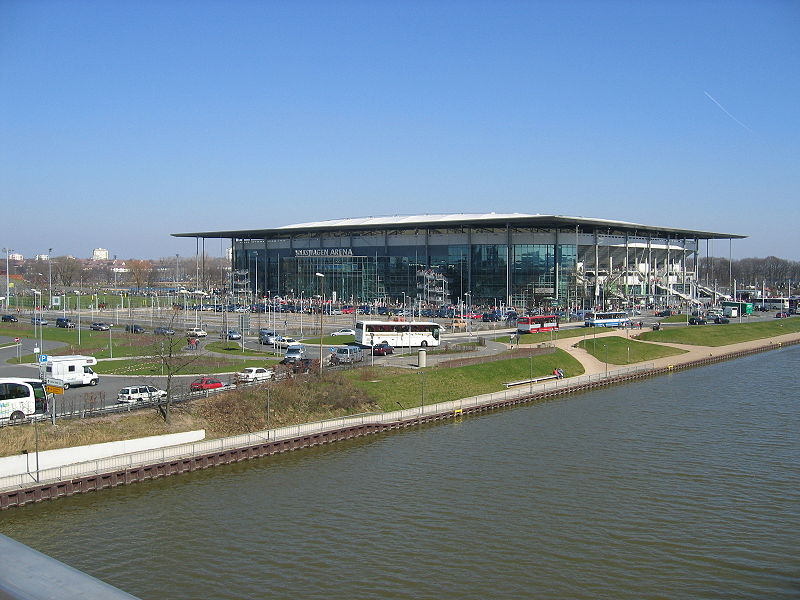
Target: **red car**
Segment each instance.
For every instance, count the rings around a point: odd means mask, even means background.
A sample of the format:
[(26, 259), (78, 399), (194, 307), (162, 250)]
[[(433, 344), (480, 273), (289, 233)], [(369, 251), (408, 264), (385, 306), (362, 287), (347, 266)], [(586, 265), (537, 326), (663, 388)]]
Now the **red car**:
[(775, 318), (787, 318), (790, 316), (789, 313), (785, 312), (778, 312), (777, 314), (776, 312)]
[(190, 391), (199, 391), (213, 389), (223, 387), (223, 384), (220, 380), (209, 377), (202, 377), (193, 381), (190, 385)]
[(341, 312), (344, 314), (350, 314), (354, 313), (355, 309), (352, 307), (344, 307)]
[(384, 342), (376, 344), (372, 347), (372, 355), (377, 356), (384, 356), (389, 354), (393, 354), (393, 348), (389, 343)]

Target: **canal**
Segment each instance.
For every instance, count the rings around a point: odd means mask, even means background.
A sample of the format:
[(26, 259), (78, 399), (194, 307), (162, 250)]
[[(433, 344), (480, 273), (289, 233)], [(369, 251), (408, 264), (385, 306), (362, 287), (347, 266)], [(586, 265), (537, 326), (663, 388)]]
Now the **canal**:
[(441, 424), (392, 433), (1, 512), (1, 532), (142, 598), (467, 599), (551, 598), (555, 599), (798, 598), (800, 588), (800, 402), (798, 398), (799, 346), (631, 384)]

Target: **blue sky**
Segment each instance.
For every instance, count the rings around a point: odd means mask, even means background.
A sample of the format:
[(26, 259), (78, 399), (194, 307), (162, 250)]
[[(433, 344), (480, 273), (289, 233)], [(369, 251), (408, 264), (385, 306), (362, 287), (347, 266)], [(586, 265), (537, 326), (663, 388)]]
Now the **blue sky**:
[[(733, 257), (774, 255), (799, 260), (796, 228), (800, 214), (800, 1), (588, 2), (163, 2), (4, 1), (0, 2), (0, 197), (4, 210), (1, 244), (30, 256), (54, 248), (53, 255), (90, 256), (92, 248), (103, 247), (121, 258), (194, 254), (194, 241), (171, 238), (173, 232), (272, 227), (311, 220), (376, 215), (495, 211), (585, 216), (750, 235), (733, 244)], [(714, 254), (728, 256), (728, 242), (718, 242)], [(220, 243), (208, 240), (207, 252), (220, 254)]]

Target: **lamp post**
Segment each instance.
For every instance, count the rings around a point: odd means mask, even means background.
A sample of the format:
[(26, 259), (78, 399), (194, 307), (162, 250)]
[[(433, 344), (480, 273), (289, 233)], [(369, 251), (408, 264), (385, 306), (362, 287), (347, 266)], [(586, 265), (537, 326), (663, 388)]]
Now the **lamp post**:
[(80, 295), (80, 291), (76, 289), (77, 311), (77, 318), (78, 322), (77, 325), (77, 334), (78, 344), (80, 347), (81, 341), (81, 333), (80, 329), (81, 329), (80, 325), (81, 315), (80, 309), (81, 309)]
[(319, 334), (320, 335), (319, 342), (319, 369), (320, 375), (322, 375), (323, 369), (322, 339), (323, 337), (323, 314), (325, 306), (324, 287), (324, 274), (316, 271), (315, 276), (320, 278), (320, 294), (321, 302)]
[(605, 352), (605, 376), (607, 379), (608, 375), (608, 348), (607, 344), (603, 344), (603, 345)]
[(303, 336), (303, 323), (304, 309), (303, 300), (304, 290), (301, 290), (300, 295), (300, 333), (301, 339)]
[(7, 312), (9, 308), (10, 288), (10, 282), (9, 259), (9, 253), (14, 251), (13, 249), (7, 248), (3, 248), (3, 250), (6, 254), (6, 285), (5, 304), (5, 308)]
[(51, 304), (52, 300), (52, 248), (48, 248), (48, 306)]

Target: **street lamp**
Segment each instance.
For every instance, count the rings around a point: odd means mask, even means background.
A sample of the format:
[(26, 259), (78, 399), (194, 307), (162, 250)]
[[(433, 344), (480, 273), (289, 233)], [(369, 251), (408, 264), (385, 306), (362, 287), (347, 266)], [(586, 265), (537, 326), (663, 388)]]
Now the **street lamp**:
[(320, 295), (321, 299), (320, 322), (319, 332), (320, 336), (319, 341), (319, 371), (321, 376), (323, 369), (323, 353), (322, 349), (323, 327), (323, 314), (325, 306), (324, 285), (324, 274), (316, 271), (315, 276), (320, 278)]
[(6, 284), (5, 307), (8, 312), (9, 307), (10, 291), (10, 282), (9, 259), (9, 253), (14, 251), (13, 249), (7, 248), (3, 248), (3, 250), (6, 254)]
[(52, 301), (52, 253), (53, 249), (49, 247), (48, 252), (48, 307)]
[(608, 375), (608, 348), (607, 344), (603, 344), (603, 345), (605, 352), (605, 376), (607, 379)]

